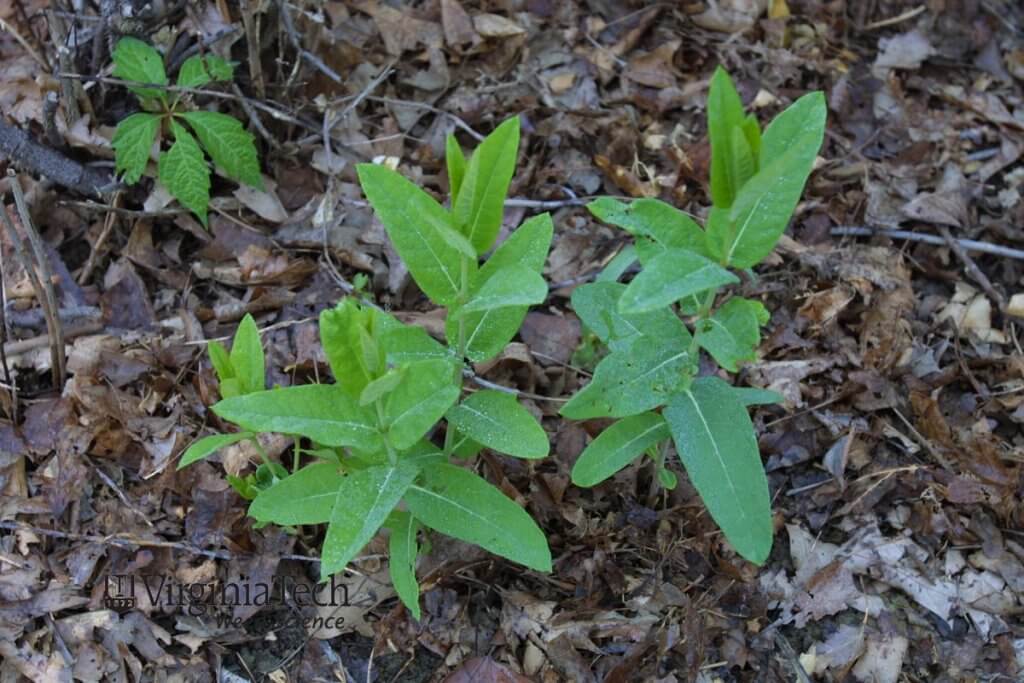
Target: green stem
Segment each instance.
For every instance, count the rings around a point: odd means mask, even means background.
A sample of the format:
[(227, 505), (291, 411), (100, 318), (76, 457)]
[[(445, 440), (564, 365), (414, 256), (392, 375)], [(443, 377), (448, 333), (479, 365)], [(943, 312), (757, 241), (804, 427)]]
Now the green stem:
[(378, 424), (385, 444), (390, 465), (395, 466), (398, 459), (397, 454), (387, 435), (388, 427), (382, 401), (379, 397), (374, 403), (376, 410), (378, 420)]

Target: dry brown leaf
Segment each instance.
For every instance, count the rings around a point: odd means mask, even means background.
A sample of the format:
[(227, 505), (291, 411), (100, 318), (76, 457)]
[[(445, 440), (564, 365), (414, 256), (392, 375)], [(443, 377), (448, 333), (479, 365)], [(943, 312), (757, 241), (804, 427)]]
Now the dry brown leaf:
[(515, 22), (500, 15), (488, 13), (483, 13), (473, 16), (473, 24), (476, 32), (485, 37), (492, 38), (496, 38), (509, 37), (524, 34), (526, 32), (524, 28)]
[(442, 25), (446, 42), (450, 48), (458, 49), (467, 44), (475, 44), (480, 42), (480, 38), (473, 26), (473, 21), (462, 6), (459, 0), (441, 0)]

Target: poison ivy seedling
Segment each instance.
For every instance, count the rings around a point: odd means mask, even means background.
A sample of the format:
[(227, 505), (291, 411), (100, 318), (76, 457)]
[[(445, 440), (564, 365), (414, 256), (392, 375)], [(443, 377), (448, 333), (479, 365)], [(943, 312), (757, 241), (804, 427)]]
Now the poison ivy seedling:
[[(572, 295), (573, 307), (587, 328), (610, 350), (597, 366), (592, 380), (563, 407), (561, 414), (572, 419), (619, 418), (588, 445), (571, 471), (575, 484), (593, 487), (645, 453), (654, 459), (660, 482), (672, 489), (676, 477), (663, 465), (668, 439), (672, 440), (690, 479), (728, 540), (742, 556), (760, 565), (771, 551), (773, 531), (768, 487), (747, 405), (781, 401), (775, 392), (733, 387), (716, 376), (698, 376), (698, 355), (702, 348), (724, 369), (735, 373), (741, 363), (752, 360), (769, 313), (760, 302), (731, 295), (717, 301), (719, 290), (740, 280), (730, 269), (749, 269), (768, 255), (792, 216), (823, 139), (826, 116), (825, 99), (820, 92), (808, 94), (777, 116), (762, 133), (753, 115), (745, 115), (729, 75), (719, 67), (713, 78), (707, 107), (711, 145), (711, 209), (705, 231), (679, 210), (655, 199), (642, 199), (625, 204), (610, 198), (597, 199), (587, 207), (597, 218), (631, 232), (642, 271), (627, 285), (609, 279), (578, 287)], [(689, 328), (678, 313), (692, 322)]]
[[(517, 118), (500, 125), (466, 161), (453, 137), (449, 139), (447, 160), (451, 182), (450, 211), (399, 174), (382, 166), (360, 165), (357, 170), (364, 191), (416, 283), (433, 302), (448, 309), (447, 346), (382, 311), (349, 298), (320, 315), (320, 339), (337, 383), (298, 386), (262, 391), (262, 359), (254, 327), (240, 329), (229, 355), (219, 346), (210, 346), (225, 398), (212, 407), (216, 414), (246, 431), (200, 440), (183, 459), (183, 464), (206, 456), (223, 444), (209, 439), (242, 439), (261, 432), (276, 432), (305, 438), (311, 446), (300, 450), (310, 461), (262, 491), (257, 480), (246, 493), (255, 494), (248, 513), (257, 520), (288, 526), (327, 523), (321, 559), (321, 579), (343, 570), (383, 525), (390, 530), (390, 570), (398, 596), (418, 619), (420, 614), (415, 570), (420, 530), (427, 528), (466, 541), (541, 572), (551, 570), (551, 556), (544, 534), (523, 508), (470, 469), (453, 463), (453, 458), (473, 457), (483, 446), (514, 457), (533, 459), (546, 457), (550, 446), (543, 428), (512, 394), (488, 389), (462, 395), (466, 360), (480, 362), (496, 356), (517, 332), (529, 306), (544, 301), (548, 289), (540, 274), (552, 239), (553, 225), (547, 213), (526, 221), (480, 265), (498, 236), (504, 201), (514, 169), (520, 136)], [(437, 446), (431, 438), (440, 420), (446, 420), (444, 446)]]
[[(186, 110), (180, 94), (171, 95), (167, 90), (168, 80), (160, 53), (140, 39), (126, 37), (119, 40), (113, 53), (114, 76), (139, 84), (128, 87), (137, 96), (144, 111), (130, 115), (118, 124), (112, 142), (115, 152), (115, 169), (127, 184), (135, 184), (144, 172), (155, 142), (170, 134), (174, 141), (168, 150), (159, 152), (158, 179), (177, 200), (196, 214), (206, 226), (209, 205), (210, 173), (203, 149), (229, 178), (262, 189), (263, 185), (253, 136), (233, 117), (215, 112)], [(187, 59), (179, 69), (176, 86), (196, 89), (214, 81), (230, 81), (233, 76), (233, 64), (213, 55), (196, 55)]]

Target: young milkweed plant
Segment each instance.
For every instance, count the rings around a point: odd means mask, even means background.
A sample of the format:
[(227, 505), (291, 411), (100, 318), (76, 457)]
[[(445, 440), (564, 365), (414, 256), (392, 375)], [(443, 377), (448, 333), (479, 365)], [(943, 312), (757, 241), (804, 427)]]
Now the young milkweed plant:
[[(127, 86), (139, 99), (143, 111), (129, 116), (118, 123), (112, 141), (115, 152), (115, 170), (128, 185), (138, 182), (145, 170), (155, 141), (169, 135), (175, 140), (168, 150), (159, 152), (158, 179), (180, 203), (195, 213), (206, 226), (210, 195), (210, 171), (204, 156), (203, 149), (227, 177), (262, 190), (263, 185), (253, 136), (233, 117), (215, 112), (185, 110), (185, 101), (179, 92), (173, 95), (167, 90), (168, 80), (161, 55), (155, 48), (136, 38), (126, 37), (119, 40), (113, 52), (114, 76), (138, 84)], [(233, 77), (234, 65), (215, 55), (195, 55), (185, 60), (178, 73), (176, 85), (183, 88), (197, 88), (215, 81), (230, 81)]]
[[(231, 482), (252, 501), (248, 513), (260, 522), (289, 526), (327, 523), (321, 556), (321, 580), (343, 570), (383, 526), (390, 530), (390, 571), (397, 594), (417, 619), (420, 615), (415, 567), (421, 529), (426, 528), (460, 539), (539, 571), (551, 570), (551, 556), (544, 534), (524, 509), (487, 481), (451, 459), (471, 457), (484, 447), (512, 456), (536, 460), (549, 454), (549, 440), (539, 422), (509, 393), (488, 389), (462, 395), (466, 360), (477, 362), (495, 357), (517, 333), (529, 306), (544, 301), (548, 290), (541, 273), (554, 231), (547, 213), (526, 221), (480, 265), (480, 259), (496, 242), (519, 145), (518, 118), (500, 124), (466, 161), (453, 136), (448, 138), (447, 161), (451, 186), (450, 211), (401, 175), (382, 166), (366, 164), (357, 167), (362, 188), (417, 285), (434, 303), (447, 309), (446, 346), (434, 340), (422, 328), (406, 325), (383, 311), (348, 298), (319, 316), (320, 338), (336, 382), (263, 390), (263, 357), (255, 327), (249, 318), (239, 329), (229, 355), (219, 344), (209, 347), (224, 398), (211, 408), (218, 416), (245, 431), (207, 437), (190, 446), (179, 467), (195, 461), (230, 443), (270, 431), (295, 436), (296, 466), (291, 473), (269, 464), (250, 481)], [(440, 420), (447, 422), (443, 447), (430, 439)]]
[[(762, 133), (754, 115), (746, 115), (729, 75), (719, 67), (712, 79), (708, 105), (712, 205), (705, 230), (680, 211), (656, 199), (642, 199), (626, 204), (606, 197), (587, 205), (595, 217), (632, 233), (642, 270), (628, 285), (606, 280), (578, 287), (572, 294), (572, 305), (586, 327), (608, 347), (608, 354), (597, 364), (592, 380), (565, 405), (560, 414), (571, 419), (619, 418), (588, 445), (571, 470), (574, 484), (593, 487), (645, 453), (655, 460), (659, 481), (669, 489), (676, 485), (674, 474), (664, 464), (667, 443), (670, 438), (689, 477), (716, 523), (741, 556), (761, 565), (771, 550), (773, 533), (768, 486), (747, 406), (781, 400), (773, 391), (734, 387), (716, 376), (698, 376), (699, 354), (702, 348), (724, 369), (736, 373), (739, 364), (753, 359), (768, 312), (760, 302), (735, 296), (717, 297), (722, 288), (740, 281), (730, 269), (749, 269), (769, 254), (792, 216), (824, 137), (826, 104), (820, 91), (804, 96), (778, 115)], [(692, 321), (689, 329), (679, 314)]]

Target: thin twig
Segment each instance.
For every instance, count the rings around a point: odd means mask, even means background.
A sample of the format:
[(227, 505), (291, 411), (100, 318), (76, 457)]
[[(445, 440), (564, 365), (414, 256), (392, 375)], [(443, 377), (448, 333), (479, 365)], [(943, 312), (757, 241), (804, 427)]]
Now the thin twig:
[[(947, 241), (941, 236), (919, 233), (903, 230), (857, 226), (838, 226), (831, 229), (831, 234), (835, 236), (866, 236), (881, 235), (896, 239), (921, 242), (937, 245), (947, 245)], [(956, 242), (967, 251), (973, 251), (1020, 260), (1024, 260), (1024, 250), (996, 245), (981, 241), (964, 239), (957, 239)]]
[(41, 303), (45, 303), (48, 331), (51, 337), (51, 354), (54, 372), (55, 386), (59, 392), (63, 387), (66, 377), (63, 329), (59, 316), (59, 307), (54, 287), (54, 279), (50, 266), (49, 258), (31, 218), (19, 179), (12, 169), (8, 174), (16, 205), (27, 240), (33, 252), (39, 272), (42, 289)]
[(927, 5), (921, 5), (913, 9), (904, 12), (896, 16), (876, 21), (864, 26), (864, 30), (868, 31), (898, 24), (913, 18), (926, 11)]
[(111, 200), (111, 211), (107, 212), (102, 230), (91, 250), (86, 262), (77, 280), (78, 284), (83, 285), (88, 282), (96, 266), (102, 252), (104, 246), (115, 224), (118, 213), (116, 210), (120, 204), (123, 192), (119, 190), (114, 195)]
[(288, 9), (288, 3), (284, 1), (279, 0), (278, 5), (284, 27), (294, 48), (301, 56), (318, 70), (336, 83), (341, 85), (343, 82), (341, 76), (328, 66), (318, 57), (309, 51), (302, 47), (299, 37)]
[(37, 52), (31, 45), (15, 28), (2, 18), (0, 18), (0, 29), (10, 33), (15, 39), (29, 54), (35, 61), (43, 67), (45, 71), (50, 72), (51, 68), (49, 63), (44, 56)]
[(1006, 307), (1006, 302), (1003, 296), (995, 290), (989, 279), (980, 269), (961, 244), (953, 236), (948, 227), (941, 224), (937, 226), (946, 243), (963, 264), (966, 274), (980, 286), (991, 299), (995, 301), (1000, 311), (1004, 311)]

